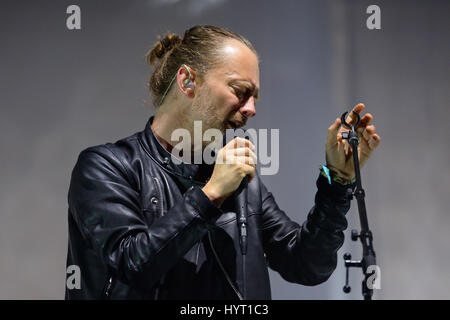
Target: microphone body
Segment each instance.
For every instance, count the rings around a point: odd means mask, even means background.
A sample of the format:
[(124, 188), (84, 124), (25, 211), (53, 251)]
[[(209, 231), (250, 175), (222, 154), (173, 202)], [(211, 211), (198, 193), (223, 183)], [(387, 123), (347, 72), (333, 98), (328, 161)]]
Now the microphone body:
[[(246, 255), (247, 249), (247, 189), (249, 178), (247, 174), (242, 180), (239, 186), (236, 190), (234, 194), (234, 198), (236, 210), (240, 239), (240, 243), (241, 251), (242, 255)], [(226, 135), (223, 135), (223, 146), (225, 146), (227, 142)], [(248, 137), (245, 138), (248, 139)]]
[(241, 251), (242, 255), (245, 255), (247, 251), (247, 189), (249, 177), (247, 174), (242, 180), (240, 185), (236, 191), (235, 196), (235, 202), (238, 225), (239, 229), (240, 239), (240, 243)]
[[(243, 293), (243, 299), (247, 299), (246, 276), (246, 264), (247, 242), (247, 192), (247, 188), (249, 180), (249, 176), (247, 174), (242, 180), (239, 186), (236, 190), (234, 194), (234, 198), (236, 211), (236, 216), (239, 234), (239, 240), (242, 257), (242, 267), (243, 281), (242, 285)], [(226, 143), (226, 139), (224, 135), (224, 146)]]

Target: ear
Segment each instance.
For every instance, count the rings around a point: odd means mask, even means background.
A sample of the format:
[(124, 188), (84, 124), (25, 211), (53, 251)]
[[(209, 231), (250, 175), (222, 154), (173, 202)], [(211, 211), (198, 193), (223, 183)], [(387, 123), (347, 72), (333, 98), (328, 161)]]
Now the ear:
[(187, 66), (184, 64), (178, 69), (177, 76), (177, 83), (178, 87), (183, 94), (187, 97), (192, 99), (195, 95), (195, 72)]

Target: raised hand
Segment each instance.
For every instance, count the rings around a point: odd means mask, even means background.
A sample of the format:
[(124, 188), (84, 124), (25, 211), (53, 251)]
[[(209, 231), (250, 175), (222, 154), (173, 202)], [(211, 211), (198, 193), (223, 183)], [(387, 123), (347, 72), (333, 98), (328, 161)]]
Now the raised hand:
[[(329, 169), (336, 172), (340, 177), (350, 180), (355, 177), (352, 155), (352, 149), (347, 140), (342, 138), (342, 132), (348, 131), (348, 128), (343, 127), (340, 118), (337, 118), (333, 124), (328, 129), (328, 133), (326, 143), (326, 164)], [(379, 144), (381, 139), (379, 135), (375, 133), (375, 126), (369, 123), (373, 120), (373, 116), (369, 113), (366, 113), (361, 119), (360, 123), (356, 129), (359, 138), (358, 155), (360, 166), (362, 168), (369, 158), (372, 153)], [(351, 110), (361, 114), (365, 108), (365, 104), (360, 103)], [(351, 111), (346, 119), (347, 123), (351, 124), (355, 123), (356, 118)]]

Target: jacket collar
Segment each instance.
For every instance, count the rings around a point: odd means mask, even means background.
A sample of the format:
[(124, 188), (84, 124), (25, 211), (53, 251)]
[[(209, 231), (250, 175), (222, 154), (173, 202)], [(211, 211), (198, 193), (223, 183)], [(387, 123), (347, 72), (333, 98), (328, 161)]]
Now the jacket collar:
[(185, 163), (177, 164), (172, 161), (172, 154), (165, 149), (156, 138), (151, 128), (151, 125), (155, 116), (151, 116), (146, 125), (144, 131), (141, 131), (138, 136), (141, 143), (146, 152), (152, 159), (155, 162), (165, 171), (170, 173), (185, 181), (201, 185), (206, 183), (212, 173), (213, 165), (201, 164), (203, 165)]

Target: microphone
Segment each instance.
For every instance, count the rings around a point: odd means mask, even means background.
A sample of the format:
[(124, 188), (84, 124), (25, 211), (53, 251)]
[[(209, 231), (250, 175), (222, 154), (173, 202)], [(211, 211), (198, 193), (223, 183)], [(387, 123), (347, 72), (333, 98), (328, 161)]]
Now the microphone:
[(237, 211), (237, 217), (240, 236), (240, 243), (241, 251), (242, 255), (246, 255), (247, 251), (247, 189), (249, 177), (250, 176), (246, 175), (241, 182), (235, 194), (235, 204)]
[[(246, 255), (247, 251), (247, 188), (249, 180), (249, 175), (246, 175), (242, 180), (239, 186), (234, 193), (234, 201), (236, 210), (237, 218), (239, 233), (240, 240), (239, 241), (242, 255)], [(222, 144), (224, 145), (227, 143), (225, 135)], [(248, 139), (248, 137), (245, 138)]]
[[(239, 186), (234, 193), (234, 199), (236, 211), (236, 216), (239, 234), (239, 240), (242, 258), (242, 274), (243, 280), (242, 284), (243, 294), (243, 299), (247, 299), (246, 274), (246, 264), (247, 242), (247, 192), (247, 188), (249, 180), (249, 175), (246, 175), (242, 180)], [(224, 136), (224, 146), (226, 143), (226, 139)], [(248, 137), (245, 138), (248, 139)]]

